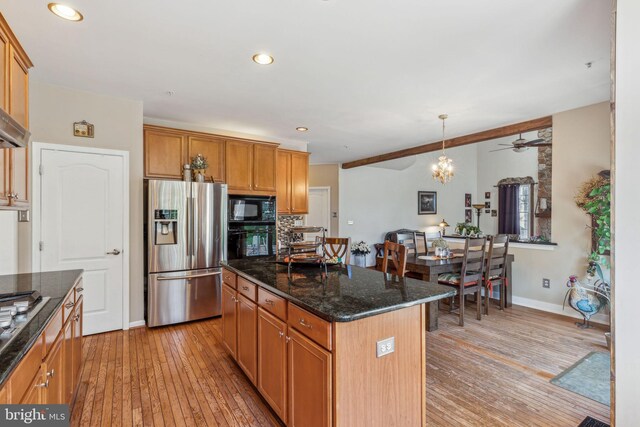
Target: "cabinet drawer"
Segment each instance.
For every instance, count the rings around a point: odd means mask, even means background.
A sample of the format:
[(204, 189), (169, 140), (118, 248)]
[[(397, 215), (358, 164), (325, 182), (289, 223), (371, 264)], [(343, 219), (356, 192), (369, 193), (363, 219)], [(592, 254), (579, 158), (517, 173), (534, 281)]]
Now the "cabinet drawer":
[(27, 390), (32, 383), (35, 376), (40, 373), (40, 368), (43, 358), (43, 338), (41, 335), (33, 345), (16, 368), (9, 379), (10, 391), (10, 402), (15, 404), (20, 403)]
[(63, 314), (64, 308), (60, 308), (54, 315), (46, 327), (44, 333), (44, 346), (43, 357), (52, 349), (58, 335), (61, 332), (63, 324)]
[(288, 322), (289, 326), (297, 330), (304, 335), (327, 349), (332, 351), (332, 344), (331, 323), (320, 318), (292, 304), (288, 304)]
[(237, 275), (234, 273), (228, 270), (223, 268), (222, 270), (223, 282), (227, 284), (234, 289), (236, 289), (236, 281)]
[(286, 300), (262, 288), (258, 287), (258, 304), (263, 308), (279, 318), (286, 321)]
[(78, 302), (82, 296), (84, 290), (82, 278), (77, 284), (75, 287), (74, 291), (75, 293), (75, 297), (76, 307), (78, 304)]
[(256, 301), (257, 286), (253, 283), (239, 276), (237, 279), (238, 284), (237, 285), (237, 291), (241, 294), (248, 298), (252, 301)]
[(74, 311), (75, 303), (75, 291), (72, 291), (66, 298), (62, 308), (63, 316), (63, 323), (67, 321)]

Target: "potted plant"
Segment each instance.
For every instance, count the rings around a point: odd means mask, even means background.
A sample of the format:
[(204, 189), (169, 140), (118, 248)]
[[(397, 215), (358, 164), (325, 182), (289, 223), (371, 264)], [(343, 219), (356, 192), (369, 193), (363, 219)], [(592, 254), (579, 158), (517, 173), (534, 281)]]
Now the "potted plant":
[(360, 241), (351, 245), (351, 254), (355, 256), (356, 265), (362, 267), (366, 267), (366, 257), (371, 251), (368, 245), (365, 241)]
[(483, 235), (479, 227), (473, 226), (472, 224), (466, 223), (458, 223), (456, 226), (455, 230), (457, 234), (464, 236), (465, 236), (475, 237)]
[(194, 175), (194, 179), (198, 182), (204, 182), (205, 178), (206, 168), (207, 170), (208, 164), (207, 159), (201, 154), (196, 154), (198, 155), (192, 158), (191, 167)]
[(435, 256), (439, 257), (444, 256), (445, 256), (449, 247), (448, 243), (444, 238), (440, 237), (439, 238), (434, 240), (432, 244), (435, 249)]

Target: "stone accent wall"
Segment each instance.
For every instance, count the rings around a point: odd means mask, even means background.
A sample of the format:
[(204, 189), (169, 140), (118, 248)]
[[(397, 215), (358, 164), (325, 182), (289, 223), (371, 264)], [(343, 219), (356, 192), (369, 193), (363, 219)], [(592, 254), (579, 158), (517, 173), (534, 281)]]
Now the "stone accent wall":
[[(277, 220), (277, 238), (281, 243), (282, 247), (288, 245), (290, 237), (288, 230), (295, 225), (295, 221), (304, 219), (304, 217), (299, 215), (278, 215)], [(300, 234), (293, 234), (293, 241), (299, 241), (304, 237)]]
[[(538, 147), (538, 191), (536, 203), (536, 209), (535, 234), (551, 239), (551, 227), (552, 191), (552, 147)], [(538, 138), (542, 138), (551, 143), (552, 141), (552, 127), (538, 131)], [(547, 198), (547, 211), (540, 211), (540, 198)]]

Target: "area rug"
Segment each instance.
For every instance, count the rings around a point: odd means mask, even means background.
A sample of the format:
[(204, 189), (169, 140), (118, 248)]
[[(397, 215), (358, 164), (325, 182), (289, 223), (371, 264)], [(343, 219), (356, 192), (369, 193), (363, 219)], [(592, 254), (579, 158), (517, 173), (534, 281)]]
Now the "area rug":
[(559, 375), (551, 379), (551, 383), (606, 405), (610, 407), (610, 357), (609, 353), (603, 352), (591, 352)]
[(578, 427), (610, 427), (609, 424), (602, 422), (591, 417), (586, 417), (581, 423)]

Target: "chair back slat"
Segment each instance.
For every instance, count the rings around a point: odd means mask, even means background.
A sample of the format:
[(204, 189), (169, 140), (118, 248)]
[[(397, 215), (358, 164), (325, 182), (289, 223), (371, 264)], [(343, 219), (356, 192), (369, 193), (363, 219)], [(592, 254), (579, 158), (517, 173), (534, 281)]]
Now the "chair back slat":
[(327, 237), (325, 240), (325, 244), (324, 246), (326, 257), (331, 258), (335, 257), (341, 259), (343, 264), (349, 264), (350, 260), (350, 254), (351, 238)]
[(400, 234), (397, 234), (397, 243), (403, 245), (407, 249), (407, 253), (412, 253), (417, 254), (417, 248), (414, 234), (404, 233)]
[(485, 272), (485, 281), (489, 281), (490, 277), (506, 277), (506, 272), (509, 242), (509, 236), (504, 234), (493, 236), (491, 236), (489, 240), (489, 248), (487, 254), (487, 258)]
[(388, 273), (389, 261), (390, 260), (398, 276), (403, 277), (405, 276), (406, 266), (407, 248), (401, 244), (389, 241), (385, 241), (382, 268), (385, 273)]
[(486, 238), (470, 238), (465, 240), (465, 245), (461, 270), (461, 283), (477, 282), (481, 279), (484, 271), (486, 243)]

